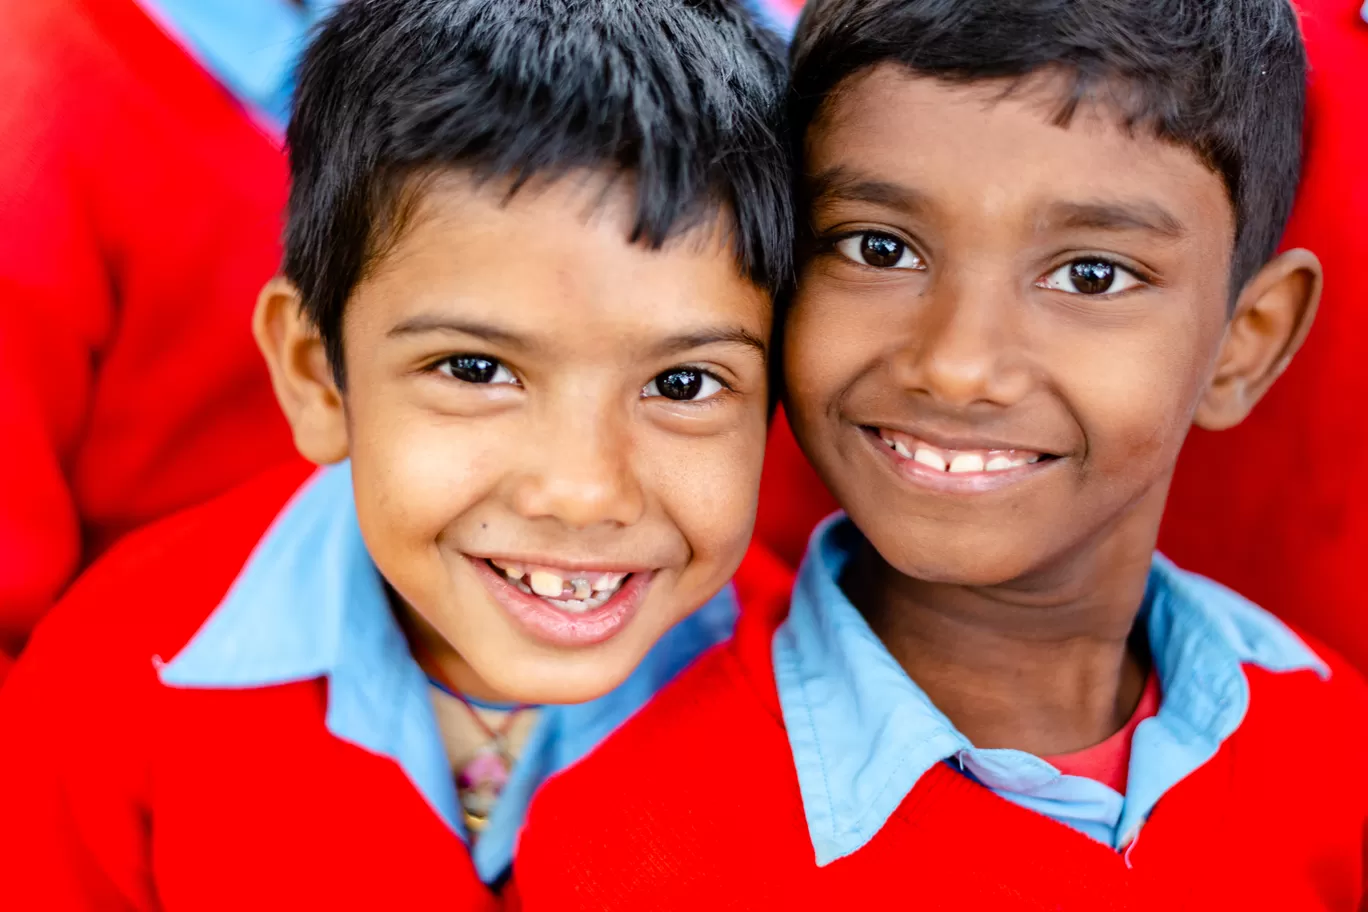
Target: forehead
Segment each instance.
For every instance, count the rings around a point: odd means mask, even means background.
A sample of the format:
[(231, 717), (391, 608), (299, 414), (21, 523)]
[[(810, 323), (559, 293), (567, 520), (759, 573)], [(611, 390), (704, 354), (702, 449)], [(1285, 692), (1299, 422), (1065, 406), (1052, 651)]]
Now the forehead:
[(1083, 103), (1066, 126), (1055, 123), (1065, 86), (1061, 76), (1045, 73), (1014, 83), (1002, 80), (958, 84), (916, 75), (894, 64), (883, 64), (842, 82), (823, 108), (806, 136), (806, 173), (883, 180), (914, 188), (928, 204), (944, 212), (993, 218), (1036, 211), (1059, 202), (1125, 202), (1164, 210), (1193, 232), (1221, 230), (1233, 240), (1233, 212), (1222, 179), (1190, 150), (1162, 140), (1143, 129), (1127, 130), (1105, 103)]
[(381, 252), (356, 291), (347, 321), (393, 321), (423, 310), (460, 311), (529, 332), (550, 330), (553, 323), (612, 323), (617, 329), (646, 331), (723, 318), (753, 321), (768, 316), (768, 294), (743, 277), (731, 240), (731, 221), (724, 212), (712, 213), (656, 249), (631, 240), (635, 210), (630, 181), (614, 181), (592, 173), (531, 182), (511, 194), (508, 181), (481, 181), (461, 173), (443, 173), (417, 184), (410, 213), (393, 243)]

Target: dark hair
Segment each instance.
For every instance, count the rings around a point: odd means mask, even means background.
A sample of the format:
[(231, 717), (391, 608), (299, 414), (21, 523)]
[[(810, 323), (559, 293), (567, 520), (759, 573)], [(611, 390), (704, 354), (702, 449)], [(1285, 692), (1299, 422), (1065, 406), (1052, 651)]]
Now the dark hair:
[(799, 24), (792, 55), (793, 94), (791, 117), (798, 143), (829, 96), (846, 78), (882, 62), (897, 63), (918, 74), (958, 82), (1023, 78), (1052, 67), (1071, 76), (1071, 85), (1061, 98), (1055, 121), (1065, 126), (1081, 103), (1100, 98), (1115, 107), (1127, 129), (1148, 129), (1161, 138), (1189, 148), (1224, 179), (1235, 215), (1236, 237), (1232, 260), (1232, 297), (1275, 252), (1289, 216), (1299, 177), (1307, 63), (1295, 13), (1287, 0), (813, 0)]
[(288, 139), (292, 175), (283, 271), (300, 289), (306, 312), (319, 328), (335, 373), (342, 380), (341, 316), (353, 288), (402, 227), (415, 178), (446, 168), (467, 169), (481, 178), (512, 178), (514, 190), (536, 175), (556, 177), (576, 169), (598, 169), (634, 183), (636, 219), (629, 239), (655, 247), (711, 216), (728, 215), (740, 273), (773, 292), (787, 279), (792, 253), (791, 186), (787, 143), (781, 135), (786, 73), (782, 40), (759, 25), (739, 0), (347, 0), (326, 19), (301, 61)]

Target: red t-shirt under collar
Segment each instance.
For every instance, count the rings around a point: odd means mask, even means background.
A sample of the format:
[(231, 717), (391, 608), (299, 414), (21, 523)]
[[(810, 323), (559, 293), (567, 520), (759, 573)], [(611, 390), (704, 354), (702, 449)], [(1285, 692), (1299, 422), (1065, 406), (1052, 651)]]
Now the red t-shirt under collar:
[(1131, 718), (1121, 730), (1099, 744), (1075, 752), (1043, 758), (1065, 774), (1093, 779), (1106, 785), (1124, 795), (1126, 790), (1129, 760), (1134, 732), (1140, 722), (1157, 714), (1160, 704), (1160, 689), (1157, 675), (1151, 670), (1139, 703)]

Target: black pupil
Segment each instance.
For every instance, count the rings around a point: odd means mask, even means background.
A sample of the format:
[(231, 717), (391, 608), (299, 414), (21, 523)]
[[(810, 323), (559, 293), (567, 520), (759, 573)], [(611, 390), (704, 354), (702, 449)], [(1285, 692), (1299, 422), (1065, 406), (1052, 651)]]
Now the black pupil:
[(450, 359), (449, 362), (453, 376), (465, 382), (480, 384), (489, 383), (494, 377), (498, 368), (498, 363), (487, 358), (476, 356), (459, 356)]
[(901, 258), (906, 246), (893, 237), (879, 234), (868, 234), (863, 236), (861, 251), (862, 257), (868, 265), (886, 268), (895, 266)]
[(697, 370), (687, 369), (674, 369), (661, 374), (656, 379), (657, 388), (665, 398), (678, 401), (686, 401), (694, 399), (701, 390), (703, 383), (703, 373)]
[(1115, 276), (1115, 268), (1113, 264), (1103, 261), (1077, 261), (1070, 265), (1070, 280), (1078, 292), (1085, 294), (1104, 294), (1112, 287)]

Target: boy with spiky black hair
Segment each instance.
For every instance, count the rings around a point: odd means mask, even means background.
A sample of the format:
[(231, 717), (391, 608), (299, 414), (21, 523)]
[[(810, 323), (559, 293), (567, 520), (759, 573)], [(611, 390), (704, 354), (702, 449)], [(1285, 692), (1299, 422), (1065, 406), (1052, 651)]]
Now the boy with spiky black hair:
[(542, 780), (580, 759), (693, 657), (729, 633), (737, 609), (731, 579), (748, 547), (763, 453), (772, 290), (787, 276), (792, 245), (787, 145), (781, 140), (782, 45), (733, 0), (351, 0), (331, 14), (303, 60), (289, 131), (292, 177), (284, 273), (261, 292), (254, 328), (299, 450), (320, 472), (289, 468), (126, 540), (88, 574), (41, 627), (0, 697), (0, 903), (11, 909), (485, 909), (502, 901), (518, 834)]

